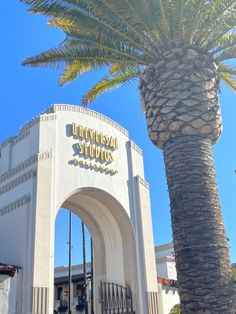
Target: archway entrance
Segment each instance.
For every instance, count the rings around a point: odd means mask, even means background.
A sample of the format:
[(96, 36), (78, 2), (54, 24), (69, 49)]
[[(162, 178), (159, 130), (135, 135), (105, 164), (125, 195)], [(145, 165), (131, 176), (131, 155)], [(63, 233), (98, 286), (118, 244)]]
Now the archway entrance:
[(116, 200), (105, 192), (94, 188), (82, 188), (71, 195), (62, 205), (63, 208), (66, 208), (82, 219), (88, 228), (93, 240), (94, 262), (94, 301), (95, 313), (101, 313), (101, 282), (106, 283), (117, 284), (124, 287), (129, 286), (132, 291), (137, 291), (137, 286), (136, 279), (138, 275), (136, 272), (135, 249), (134, 233), (126, 212)]
[(94, 300), (93, 293), (94, 289), (93, 270), (93, 245), (91, 236), (88, 229), (82, 220), (72, 212), (62, 207), (57, 214), (55, 225), (54, 275), (54, 314), (62, 313), (83, 314), (94, 314)]
[(62, 105), (55, 105), (22, 127), (18, 136), (4, 142), (2, 146), (1, 171), (1, 188), (3, 192), (0, 196), (1, 206), (0, 237), (10, 237), (10, 225), (15, 227), (15, 241), (9, 246), (0, 242), (0, 249), (6, 262), (20, 266), (23, 270), (23, 287), (22, 314), (48, 314), (53, 312), (54, 242), (55, 221), (58, 211), (62, 207), (67, 208), (80, 217), (88, 227), (93, 239), (94, 251), (94, 301), (96, 314), (101, 314), (101, 295), (99, 291), (101, 282), (109, 282), (123, 287), (130, 286), (133, 298), (133, 309), (136, 314), (158, 314), (158, 299), (152, 226), (148, 185), (144, 179), (142, 152), (128, 137), (128, 132), (113, 121), (93, 111), (74, 106)]

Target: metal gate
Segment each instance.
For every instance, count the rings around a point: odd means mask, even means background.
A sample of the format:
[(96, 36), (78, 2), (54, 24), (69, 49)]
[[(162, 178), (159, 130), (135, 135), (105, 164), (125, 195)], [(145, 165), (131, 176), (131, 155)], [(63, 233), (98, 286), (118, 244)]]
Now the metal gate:
[(133, 310), (132, 292), (129, 286), (124, 287), (120, 285), (112, 283), (106, 282), (101, 282), (100, 289), (100, 300), (101, 304), (102, 314), (136, 314)]

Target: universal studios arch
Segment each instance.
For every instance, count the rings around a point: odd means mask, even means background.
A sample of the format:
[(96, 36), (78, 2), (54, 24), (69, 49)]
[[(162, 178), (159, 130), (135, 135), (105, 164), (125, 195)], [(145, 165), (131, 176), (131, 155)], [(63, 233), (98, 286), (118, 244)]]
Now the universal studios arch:
[[(94, 261), (94, 305), (96, 314), (108, 313), (102, 306), (100, 286), (101, 282), (109, 282), (125, 287), (129, 287), (132, 294), (133, 310), (132, 314), (158, 314), (158, 295), (149, 193), (148, 185), (145, 181), (144, 176), (142, 152), (129, 138), (126, 130), (110, 119), (94, 111), (71, 105), (53, 105), (52, 107), (26, 124), (20, 129), (19, 134), (4, 141), (1, 146), (0, 173), (0, 239), (5, 239), (0, 241), (1, 263), (16, 265), (22, 269), (21, 297), (18, 306), (19, 314), (53, 314), (54, 282), (54, 248), (55, 220), (60, 207), (67, 208), (80, 217), (87, 226), (93, 239)], [(128, 313), (121, 310), (117, 313)]]

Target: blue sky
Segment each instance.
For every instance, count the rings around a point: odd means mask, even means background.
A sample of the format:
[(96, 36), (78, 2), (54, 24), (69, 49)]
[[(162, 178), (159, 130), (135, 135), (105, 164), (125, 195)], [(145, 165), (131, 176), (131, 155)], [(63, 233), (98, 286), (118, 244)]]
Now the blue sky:
[[(61, 88), (57, 86), (59, 71), (51, 69), (34, 69), (22, 67), (21, 62), (28, 57), (55, 46), (64, 38), (64, 34), (47, 26), (45, 17), (27, 14), (25, 5), (15, 0), (3, 0), (0, 13), (0, 33), (1, 37), (0, 64), (1, 73), (0, 80), (1, 111), (0, 116), (0, 142), (7, 137), (17, 134), (20, 126), (54, 103), (80, 104), (81, 96), (101, 77), (99, 72), (87, 74), (66, 87)], [(168, 196), (162, 154), (160, 150), (155, 148), (148, 138), (144, 116), (140, 108), (137, 84), (132, 84), (100, 97), (89, 107), (115, 120), (128, 130), (132, 139), (142, 148), (144, 157), (146, 179), (150, 184), (155, 244), (161, 244), (171, 241), (171, 233)], [(224, 127), (223, 134), (214, 148), (214, 155), (223, 213), (227, 235), (229, 239), (232, 261), (236, 262), (236, 176), (234, 172), (236, 168), (236, 99), (234, 94), (222, 84), (221, 89), (221, 103)], [(67, 263), (66, 253), (67, 247), (67, 212), (63, 211), (57, 219), (56, 246), (55, 256), (57, 265), (63, 265)], [(80, 223), (74, 216), (73, 221), (73, 263), (81, 262), (81, 242)]]

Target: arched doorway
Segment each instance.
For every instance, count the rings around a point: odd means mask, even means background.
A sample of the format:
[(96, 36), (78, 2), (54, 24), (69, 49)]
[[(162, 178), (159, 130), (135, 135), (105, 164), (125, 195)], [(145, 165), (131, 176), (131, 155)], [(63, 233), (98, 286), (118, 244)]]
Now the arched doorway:
[(76, 215), (67, 209), (61, 208), (58, 213), (55, 222), (55, 234), (54, 257), (54, 309), (55, 313), (65, 313), (80, 314), (94, 314), (93, 279), (93, 246), (91, 236), (88, 229), (82, 220)]
[[(137, 286), (136, 281), (137, 275), (136, 270), (134, 233), (126, 213), (122, 207), (112, 196), (105, 192), (98, 189), (90, 188), (83, 188), (73, 192), (63, 203), (62, 207), (72, 211), (76, 215), (81, 218), (88, 228), (93, 239), (94, 261), (94, 297), (95, 313), (101, 313), (101, 306), (99, 293), (101, 281), (117, 284), (125, 287), (128, 284), (133, 292), (137, 291)], [(135, 305), (137, 296), (134, 295), (134, 307)]]

